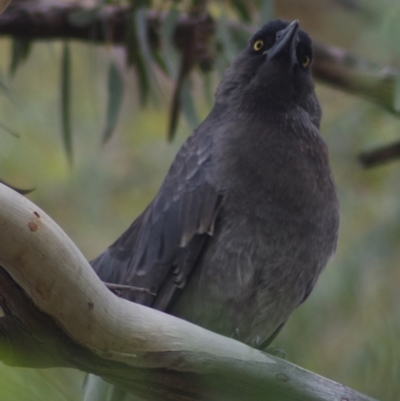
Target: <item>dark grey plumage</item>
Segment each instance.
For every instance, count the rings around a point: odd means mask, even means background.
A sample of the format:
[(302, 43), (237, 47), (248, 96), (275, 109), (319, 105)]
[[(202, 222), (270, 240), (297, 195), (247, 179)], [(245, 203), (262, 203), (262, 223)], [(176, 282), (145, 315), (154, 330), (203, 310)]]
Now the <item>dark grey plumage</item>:
[[(103, 281), (149, 288), (158, 295), (129, 292), (129, 299), (170, 313), (221, 334), (234, 337), (253, 346), (264, 348), (272, 341), (295, 308), (307, 298), (336, 247), (339, 220), (337, 195), (329, 166), (326, 144), (319, 132), (321, 110), (315, 94), (310, 69), (312, 54), (311, 40), (304, 31), (299, 31), (297, 22), (290, 24), (277, 20), (269, 23), (256, 33), (225, 74), (216, 94), (216, 102), (210, 114), (188, 139), (177, 155), (159, 192), (147, 208), (112, 246), (91, 263)], [(125, 400), (124, 391), (112, 389), (98, 378), (90, 377), (84, 401)]]
[(187, 140), (177, 155), (159, 192), (147, 208), (112, 246), (91, 263), (103, 281), (149, 288), (158, 296), (129, 292), (129, 299), (170, 313), (227, 336), (235, 335), (239, 340), (255, 346), (265, 346), (281, 328), (295, 308), (307, 298), (336, 247), (339, 217), (337, 196), (329, 165), (326, 145), (318, 130), (322, 112), (315, 95), (310, 69), (312, 57), (311, 40), (305, 32), (298, 29), (298, 22), (290, 24), (277, 20), (269, 23), (253, 36), (248, 47), (241, 52), (226, 73), (216, 93), (216, 103), (209, 115)]

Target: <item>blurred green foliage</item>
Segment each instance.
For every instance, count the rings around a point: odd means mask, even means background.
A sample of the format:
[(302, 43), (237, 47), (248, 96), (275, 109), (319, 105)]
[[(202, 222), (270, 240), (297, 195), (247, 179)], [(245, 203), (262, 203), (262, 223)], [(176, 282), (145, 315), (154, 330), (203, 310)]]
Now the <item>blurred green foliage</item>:
[[(101, 134), (107, 124), (107, 78), (119, 80), (110, 69), (111, 65), (123, 72), (124, 54), (122, 49), (96, 47), (71, 42), (71, 129), (74, 133), (74, 162), (70, 168), (66, 160), (61, 139), (60, 91), (60, 67), (63, 51), (62, 43), (36, 43), (27, 61), (16, 71), (12, 81), (3, 83), (11, 88), (11, 97), (0, 91), (0, 121), (19, 134), (19, 139), (0, 129), (0, 177), (19, 187), (37, 187), (29, 198), (47, 212), (67, 233), (90, 260), (119, 236), (154, 196), (174, 156), (190, 130), (185, 124), (179, 124), (177, 137), (172, 144), (165, 141), (169, 104), (173, 84), (159, 73), (162, 85), (157, 104), (151, 102), (144, 108), (140, 107), (137, 95), (138, 81), (132, 71), (125, 71), (123, 78), (124, 98), (116, 132), (105, 146), (101, 146)], [(400, 201), (400, 162), (367, 171), (358, 166), (356, 156), (360, 150), (399, 140), (400, 121), (370, 103), (318, 85), (317, 90), (324, 112), (322, 131), (329, 145), (331, 160), (339, 191), (341, 204), (341, 225), (337, 255), (324, 273), (308, 301), (294, 314), (273, 346), (285, 349), (287, 360), (384, 401), (400, 400)], [(286, 18), (300, 18), (302, 26), (316, 38), (348, 49), (383, 64), (397, 62), (400, 37), (398, 30), (393, 24), (393, 13), (399, 13), (394, 1), (386, 0), (380, 3), (374, 18), (333, 5), (322, 8), (319, 2), (282, 0), (276, 5), (275, 13)], [(0, 365), (0, 401), (79, 400), (82, 374), (74, 371), (57, 369), (43, 370), (17, 369)], [(198, 116), (203, 119), (210, 107), (203, 93), (203, 81), (197, 72), (192, 78)], [(0, 72), (8, 71), (13, 42), (2, 39), (0, 43)], [(218, 72), (214, 72), (208, 77), (214, 89), (219, 81)], [(226, 65), (221, 57), (216, 66), (219, 71)], [(361, 3), (369, 7), (378, 7), (373, 1)], [(113, 116), (108, 116), (108, 123), (113, 122)]]

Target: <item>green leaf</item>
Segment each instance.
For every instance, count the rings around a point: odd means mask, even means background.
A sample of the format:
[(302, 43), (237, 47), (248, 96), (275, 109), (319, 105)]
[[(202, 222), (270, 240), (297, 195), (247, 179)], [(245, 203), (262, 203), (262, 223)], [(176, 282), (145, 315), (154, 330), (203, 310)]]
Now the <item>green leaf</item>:
[(4, 91), (13, 101), (13, 94), (6, 77), (2, 70), (0, 68), (0, 90)]
[(400, 74), (397, 74), (396, 80), (395, 83), (394, 103), (394, 109), (396, 112), (400, 112)]
[(72, 156), (73, 152), (72, 143), (71, 118), (71, 61), (70, 50), (68, 42), (64, 42), (63, 47), (62, 57), (61, 64), (61, 109), (62, 131), (62, 137), (67, 157), (70, 164), (72, 164)]
[(176, 27), (180, 14), (176, 8), (172, 8), (167, 15), (162, 25), (161, 30), (161, 46), (163, 58), (167, 67), (170, 77), (177, 78), (178, 74), (181, 57), (174, 44), (174, 36)]
[[(136, 70), (139, 89), (139, 97), (141, 105), (143, 106), (147, 103), (148, 95), (150, 91), (150, 84), (149, 71), (146, 67), (146, 61), (142, 49), (143, 44), (140, 44), (139, 35), (143, 29), (144, 21), (139, 21), (143, 18), (143, 14), (140, 13), (138, 18), (136, 15), (137, 11), (134, 10), (131, 18), (131, 22), (128, 26), (128, 32), (126, 45), (127, 55), (127, 62), (129, 66), (134, 65)], [(137, 19), (139, 22), (139, 28), (137, 25)]]
[(150, 48), (149, 43), (147, 39), (147, 10), (143, 8), (139, 8), (134, 15), (137, 37), (139, 43), (140, 49), (142, 52), (144, 60), (149, 64), (151, 64), (151, 59)]
[(218, 21), (216, 36), (220, 40), (222, 47), (222, 53), (224, 57), (229, 64), (234, 60), (239, 50), (231, 36), (231, 34), (228, 26), (228, 22), (225, 16), (223, 14)]
[(240, 27), (236, 27), (233, 29), (229, 29), (229, 38), (230, 40), (233, 44), (236, 55), (244, 48), (247, 47), (249, 39), (252, 35), (254, 32), (249, 29), (247, 25), (243, 27), (239, 26)]
[(211, 72), (207, 72), (202, 74), (203, 78), (203, 94), (206, 101), (208, 107), (211, 109), (214, 103), (214, 90), (213, 85), (212, 74)]
[(179, 120), (179, 117), (181, 109), (181, 104), (180, 97), (181, 99), (182, 78), (180, 77), (175, 83), (175, 87), (173, 93), (171, 105), (167, 135), (167, 140), (172, 141), (175, 135)]
[(245, 1), (243, 0), (232, 0), (232, 5), (237, 11), (242, 20), (246, 22), (250, 22), (251, 20), (251, 13)]
[(106, 125), (103, 134), (103, 144), (107, 142), (110, 138), (116, 126), (122, 103), (123, 95), (123, 78), (119, 69), (114, 62), (111, 62), (108, 74), (108, 97), (107, 114)]
[(9, 75), (14, 76), (18, 68), (22, 63), (26, 61), (30, 53), (32, 47), (32, 43), (30, 40), (15, 38), (14, 37), (12, 41), (11, 56), (11, 60), (9, 70)]
[(180, 94), (180, 102), (182, 113), (189, 126), (194, 129), (201, 123), (198, 117), (193, 99), (193, 96), (191, 92), (189, 80), (185, 79), (183, 82)]
[(147, 9), (143, 8), (138, 8), (134, 14), (134, 18), (136, 30), (137, 39), (142, 57), (144, 67), (147, 72), (147, 76), (149, 79), (149, 86), (153, 85), (154, 87), (158, 87), (157, 83), (157, 79), (154, 73), (152, 63), (153, 63), (152, 56), (151, 48), (148, 39), (147, 13)]
[(2, 129), (11, 135), (17, 138), (18, 138), (21, 136), (18, 134), (13, 130), (6, 125), (4, 123), (0, 122), (0, 128)]
[(9, 184), (4, 181), (0, 179), (0, 184), (2, 184), (8, 187), (21, 194), (21, 195), (25, 195), (30, 193), (31, 192), (35, 190), (35, 188), (25, 189), (19, 188)]
[(166, 64), (164, 59), (162, 57), (157, 51), (153, 50), (152, 53), (152, 58), (154, 61), (163, 72), (164, 74), (168, 76), (169, 74), (169, 72)]

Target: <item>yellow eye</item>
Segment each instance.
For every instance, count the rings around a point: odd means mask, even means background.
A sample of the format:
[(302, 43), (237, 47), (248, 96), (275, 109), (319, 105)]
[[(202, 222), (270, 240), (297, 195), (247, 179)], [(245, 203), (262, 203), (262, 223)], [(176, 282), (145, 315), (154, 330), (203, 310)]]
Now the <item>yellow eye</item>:
[(305, 68), (309, 65), (310, 61), (310, 57), (308, 56), (304, 56), (301, 64), (303, 64), (301, 65)]
[(256, 41), (255, 42), (253, 46), (253, 48), (255, 51), (259, 51), (263, 48), (264, 44), (264, 41), (260, 39)]

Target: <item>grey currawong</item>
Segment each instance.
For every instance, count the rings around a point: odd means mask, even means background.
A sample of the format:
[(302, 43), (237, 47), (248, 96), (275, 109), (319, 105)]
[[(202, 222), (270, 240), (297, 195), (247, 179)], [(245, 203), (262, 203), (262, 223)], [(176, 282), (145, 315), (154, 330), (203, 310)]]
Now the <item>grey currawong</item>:
[[(320, 274), (335, 251), (339, 224), (338, 200), (329, 164), (327, 147), (319, 131), (321, 111), (314, 89), (310, 68), (312, 61), (312, 43), (308, 35), (300, 29), (297, 20), (291, 24), (275, 19), (267, 24), (251, 38), (248, 47), (241, 52), (226, 72), (216, 92), (215, 105), (206, 119), (191, 135), (178, 153), (156, 197), (120, 238), (92, 262), (92, 266), (103, 281), (137, 286), (151, 289), (157, 296), (131, 292), (127, 297), (132, 301), (159, 309), (226, 336), (232, 336), (254, 347), (265, 348), (277, 334), (294, 310), (307, 299)], [(112, 389), (90, 378), (85, 401), (122, 400), (126, 396), (120, 389)], [(96, 396), (94, 389), (104, 387)]]

